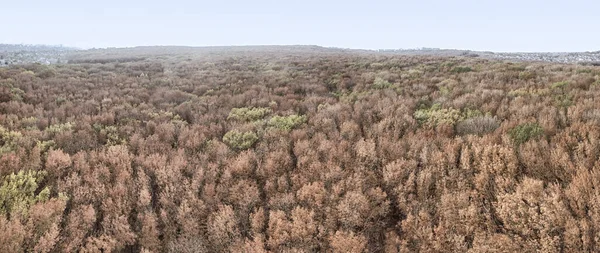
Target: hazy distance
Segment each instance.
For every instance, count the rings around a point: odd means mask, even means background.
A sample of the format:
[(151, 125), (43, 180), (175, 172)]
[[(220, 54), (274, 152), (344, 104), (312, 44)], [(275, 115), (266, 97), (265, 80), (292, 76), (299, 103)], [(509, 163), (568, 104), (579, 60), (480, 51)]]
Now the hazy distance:
[(439, 0), (419, 1), (264, 1), (195, 1), (175, 0), (167, 1), (145, 0), (120, 1), (112, 0), (90, 2), (70, 0), (42, 1), (16, 1), (0, 0), (2, 31), (0, 35), (0, 43), (19, 44), (43, 44), (72, 46), (82, 48), (147, 46), (156, 45), (213, 46), (244, 45), (309, 45), (361, 49), (392, 49), (429, 47), (504, 52), (570, 52), (599, 50), (600, 35), (596, 31), (600, 24), (597, 11), (600, 7), (600, 2), (588, 0), (555, 1), (523, 0), (492, 1), (480, 0), (443, 1)]

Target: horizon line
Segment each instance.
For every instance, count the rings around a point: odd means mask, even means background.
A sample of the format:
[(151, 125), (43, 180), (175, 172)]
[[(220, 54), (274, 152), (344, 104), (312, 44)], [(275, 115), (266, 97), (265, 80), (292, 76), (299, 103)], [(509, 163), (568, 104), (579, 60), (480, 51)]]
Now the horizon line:
[(230, 47), (234, 48), (251, 47), (316, 47), (328, 49), (348, 50), (377, 52), (382, 51), (425, 51), (429, 50), (450, 51), (465, 51), (474, 52), (497, 53), (535, 54), (536, 53), (591, 53), (600, 52), (600, 50), (576, 51), (501, 51), (487, 50), (471, 49), (451, 48), (429, 47), (403, 48), (380, 48), (376, 49), (370, 48), (353, 48), (334, 46), (328, 46), (313, 44), (243, 44), (221, 45), (187, 45), (167, 44), (124, 46), (91, 47), (83, 47), (71, 46), (64, 44), (43, 44), (21, 43), (17, 44), (13, 43), (0, 43), (0, 46), (19, 46), (42, 47), (51, 47), (71, 49), (80, 51), (95, 50), (122, 49), (147, 48), (152, 47), (176, 47), (199, 48), (209, 48)]

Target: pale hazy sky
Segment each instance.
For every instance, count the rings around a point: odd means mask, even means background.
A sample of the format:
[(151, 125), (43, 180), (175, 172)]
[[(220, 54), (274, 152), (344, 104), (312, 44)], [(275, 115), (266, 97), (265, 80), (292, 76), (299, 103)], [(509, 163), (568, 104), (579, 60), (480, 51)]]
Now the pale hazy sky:
[(149, 45), (176, 45), (199, 46), (226, 45), (317, 45), (347, 48), (386, 49), (430, 47), (500, 51), (600, 51), (600, 0), (477, 0), (351, 1), (304, 0), (300, 1), (257, 1), (127, 0), (106, 0), (98, 1), (76, 0), (0, 0), (0, 43), (60, 44), (85, 48), (98, 47), (123, 47)]

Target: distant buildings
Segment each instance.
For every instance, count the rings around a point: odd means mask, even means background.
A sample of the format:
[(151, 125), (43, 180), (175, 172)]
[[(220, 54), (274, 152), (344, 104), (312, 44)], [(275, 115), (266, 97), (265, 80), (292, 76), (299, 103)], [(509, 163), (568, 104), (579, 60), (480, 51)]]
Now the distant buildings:
[(587, 63), (592, 65), (596, 64), (600, 62), (600, 54), (587, 52), (581, 52), (579, 53), (496, 53), (489, 55), (492, 58), (504, 60), (515, 61), (540, 61), (544, 62), (565, 63)]
[(1, 59), (0, 57), (0, 67), (5, 67), (9, 65), (9, 64), (8, 60), (7, 60), (2, 57)]
[(44, 64), (56, 64), (64, 61), (69, 53), (76, 49), (58, 46), (30, 45), (16, 45), (0, 44), (0, 67), (5, 67), (11, 65), (37, 63)]
[(12, 52), (4, 53), (4, 57), (0, 58), (0, 66), (6, 66), (16, 64), (27, 64), (31, 63), (50, 64), (54, 64), (58, 63), (65, 58), (65, 52), (49, 51), (45, 52), (41, 51), (21, 51), (19, 52)]

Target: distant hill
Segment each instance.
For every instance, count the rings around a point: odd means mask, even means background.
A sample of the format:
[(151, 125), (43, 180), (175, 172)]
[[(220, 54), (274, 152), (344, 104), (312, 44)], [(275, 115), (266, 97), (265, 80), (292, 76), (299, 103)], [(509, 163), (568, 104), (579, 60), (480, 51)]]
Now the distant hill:
[(169, 55), (186, 57), (195, 56), (212, 56), (229, 57), (259, 55), (263, 56), (268, 55), (275, 57), (314, 54), (322, 55), (343, 54), (368, 55), (396, 55), (419, 56), (460, 57), (476, 57), (509, 61), (542, 62), (570, 63), (589, 64), (597, 65), (600, 61), (600, 52), (551, 52), (529, 53), (512, 52), (504, 53), (497, 52), (431, 48), (403, 49), (381, 49), (377, 50), (357, 49), (351, 49), (305, 45), (269, 46), (224, 46), (202, 47), (172, 46), (149, 46), (126, 48), (115, 48), (83, 50), (74, 52), (68, 60), (72, 63), (95, 63), (139, 61), (152, 57)]
[(249, 56), (255, 55), (276, 57), (300, 55), (334, 55), (343, 54), (366, 55), (399, 55), (422, 56), (459, 57), (476, 57), (510, 61), (549, 62), (591, 64), (596, 65), (600, 64), (600, 51), (591, 52), (567, 53), (554, 52), (524, 53), (513, 52), (505, 53), (451, 49), (428, 48), (406, 49), (382, 49), (376, 50), (339, 48), (310, 45), (263, 45), (241, 46), (212, 46), (202, 47), (180, 46), (144, 46), (124, 48), (103, 48), (82, 50), (72, 47), (46, 45), (0, 44), (0, 66), (7, 66), (16, 64), (39, 63), (45, 64), (66, 63), (97, 63), (142, 61), (148, 58), (167, 56), (175, 56), (182, 59), (194, 56), (226, 57)]

